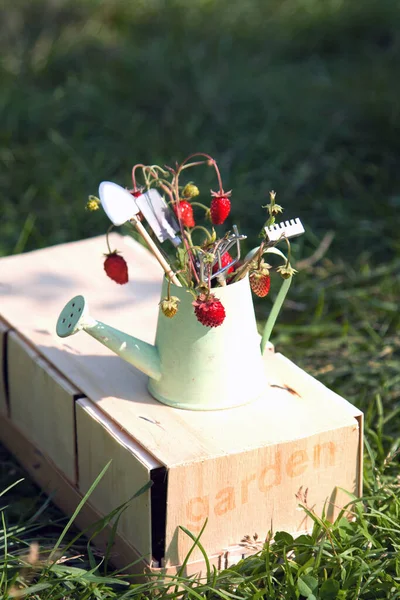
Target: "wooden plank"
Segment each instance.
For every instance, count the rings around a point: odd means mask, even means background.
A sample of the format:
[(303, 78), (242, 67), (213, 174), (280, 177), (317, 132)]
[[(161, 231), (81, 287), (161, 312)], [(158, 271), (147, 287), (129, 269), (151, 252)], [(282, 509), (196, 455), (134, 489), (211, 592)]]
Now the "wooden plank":
[[(77, 438), (79, 478), (79, 489), (84, 495), (109, 460), (113, 460), (106, 474), (93, 493), (92, 502), (98, 512), (105, 516), (127, 501), (147, 483), (151, 481), (151, 471), (162, 466), (137, 444), (109, 421), (105, 420), (100, 411), (86, 399), (79, 399), (76, 406)], [(151, 503), (151, 494), (149, 490), (138, 497), (130, 501), (127, 509), (123, 512), (118, 525), (118, 532), (127, 539), (133, 541), (138, 552), (149, 562), (152, 556)], [(159, 510), (165, 510), (164, 506)]]
[(10, 332), (8, 336), (8, 378), (10, 409), (11, 419), (19, 428), (42, 452), (46, 453), (71, 482), (76, 483), (75, 428), (74, 401), (81, 396), (79, 391), (60, 375), (45, 361), (15, 332)]
[(6, 370), (6, 359), (7, 361), (6, 352), (6, 342), (7, 334), (9, 327), (4, 323), (0, 319), (0, 414), (7, 416), (8, 414), (8, 397), (7, 393)]
[[(354, 419), (353, 425), (320, 433), (310, 437), (225, 456), (210, 461), (193, 463), (170, 468), (168, 476), (168, 506), (166, 536), (166, 564), (180, 564), (193, 543), (178, 527), (183, 525), (195, 534), (199, 532), (207, 518), (207, 525), (201, 541), (208, 552), (213, 553), (221, 549), (221, 542), (226, 547), (238, 545), (244, 535), (256, 533), (264, 540), (270, 529), (299, 533), (312, 529), (312, 522), (298, 506), (306, 494), (307, 505), (320, 515), (324, 507), (328, 518), (334, 521), (341, 508), (351, 500), (340, 488), (357, 495), (358, 491), (357, 483), (359, 472), (359, 433), (358, 424)], [(198, 560), (202, 554), (196, 548), (191, 559)]]

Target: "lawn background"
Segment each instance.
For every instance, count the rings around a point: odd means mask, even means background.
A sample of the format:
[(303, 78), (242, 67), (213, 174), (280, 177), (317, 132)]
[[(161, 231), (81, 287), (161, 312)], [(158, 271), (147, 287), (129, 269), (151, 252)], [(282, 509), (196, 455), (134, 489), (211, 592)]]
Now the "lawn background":
[[(400, 258), (400, 3), (393, 0), (366, 0), (362, 2), (339, 0), (163, 0), (1, 0), (0, 15), (0, 255), (17, 253), (103, 233), (108, 225), (104, 215), (85, 211), (87, 196), (97, 192), (98, 182), (107, 178), (129, 187), (131, 166), (136, 162), (171, 164), (196, 150), (211, 153), (220, 165), (226, 189), (231, 189), (234, 220), (249, 237), (249, 247), (257, 241), (269, 190), (274, 189), (287, 218), (300, 217), (308, 232), (294, 244), (295, 257), (302, 269), (296, 278), (273, 339), (278, 349), (366, 412), (367, 433), (366, 493), (376, 488), (377, 475), (390, 486), (398, 486), (400, 470), (394, 456), (399, 445), (400, 342), (399, 338)], [(30, 492), (15, 487), (8, 516), (10, 524), (33, 511), (41, 501), (36, 489), (25, 483)], [(328, 232), (334, 232), (333, 242), (318, 263), (308, 261)], [(8, 456), (2, 470), (3, 488), (14, 481), (17, 467)], [(199, 170), (197, 181), (206, 203), (212, 180)], [(256, 305), (260, 326), (270, 307), (269, 299)], [(46, 524), (54, 518), (46, 510), (40, 516)], [(398, 513), (394, 521), (400, 531)]]

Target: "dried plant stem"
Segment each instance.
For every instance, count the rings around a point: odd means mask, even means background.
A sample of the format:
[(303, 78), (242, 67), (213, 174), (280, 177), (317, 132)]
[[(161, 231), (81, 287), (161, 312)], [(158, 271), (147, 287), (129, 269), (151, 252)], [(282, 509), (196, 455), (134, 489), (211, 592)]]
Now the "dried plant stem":
[(331, 244), (334, 238), (335, 234), (333, 231), (328, 231), (322, 239), (320, 244), (313, 254), (309, 257), (303, 260), (297, 261), (296, 266), (298, 270), (304, 270), (311, 267), (320, 260), (324, 256)]

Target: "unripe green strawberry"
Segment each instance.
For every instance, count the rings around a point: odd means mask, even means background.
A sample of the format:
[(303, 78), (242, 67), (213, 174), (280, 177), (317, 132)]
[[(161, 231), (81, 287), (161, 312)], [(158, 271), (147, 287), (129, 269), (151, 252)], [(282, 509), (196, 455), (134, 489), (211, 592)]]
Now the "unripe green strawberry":
[(176, 314), (178, 310), (178, 305), (180, 301), (179, 297), (173, 296), (168, 297), (170, 298), (165, 298), (160, 302), (160, 306), (161, 310), (165, 316), (169, 318), (173, 318)]
[(189, 183), (183, 188), (182, 195), (186, 198), (192, 198), (197, 196), (200, 194), (199, 190), (197, 186), (191, 183)]
[(277, 272), (281, 275), (283, 279), (287, 279), (293, 276), (297, 271), (288, 262), (284, 265), (280, 265), (282, 266), (277, 267)]
[(90, 195), (88, 199), (88, 201), (86, 205), (86, 209), (90, 211), (95, 211), (99, 209), (100, 205), (100, 201), (96, 196)]

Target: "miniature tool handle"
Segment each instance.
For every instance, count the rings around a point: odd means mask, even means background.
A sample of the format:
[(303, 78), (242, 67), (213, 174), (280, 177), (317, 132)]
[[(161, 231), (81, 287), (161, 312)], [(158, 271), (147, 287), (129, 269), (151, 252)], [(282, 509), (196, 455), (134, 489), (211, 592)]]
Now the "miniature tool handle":
[(145, 241), (153, 253), (155, 257), (171, 281), (171, 282), (180, 287), (182, 286), (176, 275), (172, 270), (170, 266), (163, 256), (158, 248), (150, 236), (145, 228), (136, 216), (130, 217), (130, 222), (134, 225), (138, 232)]

